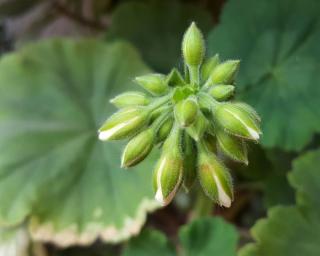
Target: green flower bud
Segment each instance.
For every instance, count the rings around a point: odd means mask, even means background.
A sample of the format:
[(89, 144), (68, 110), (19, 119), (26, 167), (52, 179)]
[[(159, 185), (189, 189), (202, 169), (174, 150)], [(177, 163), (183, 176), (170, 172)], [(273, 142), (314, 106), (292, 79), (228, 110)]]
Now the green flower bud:
[(217, 53), (216, 55), (210, 58), (202, 65), (201, 70), (201, 77), (202, 81), (207, 81), (208, 78), (215, 68), (216, 67), (217, 67), (220, 62), (219, 56)]
[(168, 118), (160, 127), (157, 134), (157, 142), (160, 142), (166, 139), (170, 133), (171, 129), (172, 131), (173, 123), (173, 118)]
[(202, 33), (201, 32), (194, 22), (192, 22), (192, 23), (189, 27), (184, 35), (182, 45), (182, 51), (185, 63), (189, 66), (200, 66), (203, 60), (205, 53), (205, 45)]
[(121, 109), (109, 118), (105, 122), (99, 130), (99, 140), (117, 140), (126, 138), (133, 135), (147, 123), (149, 115), (149, 112), (143, 107), (132, 107)]
[(209, 78), (210, 84), (229, 84), (233, 83), (235, 76), (238, 70), (240, 65), (240, 61), (238, 60), (228, 60), (230, 61), (226, 61), (220, 64), (214, 69)]
[(259, 123), (261, 120), (261, 119), (257, 112), (249, 105), (245, 103), (241, 102), (233, 102), (233, 106), (234, 105), (243, 110), (244, 111), (245, 111), (255, 120)]
[(135, 82), (141, 86), (152, 94), (156, 96), (159, 96), (164, 94), (168, 91), (168, 87), (166, 83), (165, 82), (165, 76), (160, 74), (148, 74), (150, 75), (146, 75), (138, 77), (135, 78)]
[(203, 141), (207, 149), (211, 152), (215, 154), (217, 150), (216, 145), (216, 137), (211, 134), (207, 133), (204, 136)]
[(136, 165), (145, 159), (153, 148), (154, 139), (155, 135), (154, 129), (150, 128), (144, 131), (143, 131), (137, 135), (132, 139), (129, 142), (126, 146), (124, 150), (122, 155), (121, 166), (123, 168), (127, 168)]
[(174, 86), (181, 86), (185, 85), (185, 82), (182, 76), (179, 71), (175, 68), (174, 67), (168, 75), (166, 79), (166, 84), (173, 87)]
[(236, 136), (242, 137), (248, 139), (258, 140), (260, 136), (261, 132), (257, 122), (252, 117), (249, 113), (231, 103), (225, 103), (217, 106), (214, 111), (214, 116), (217, 123), (224, 129), (228, 132)]
[(155, 199), (159, 202), (164, 206), (170, 203), (177, 191), (182, 181), (183, 175), (183, 159), (180, 148), (180, 133), (179, 129), (176, 125), (172, 131), (170, 135), (165, 142), (163, 146), (162, 154), (156, 165), (153, 176), (153, 185), (156, 192)]
[(176, 104), (174, 112), (176, 120), (179, 122), (180, 126), (185, 127), (190, 126), (195, 120), (198, 114), (199, 108), (195, 97), (188, 97), (188, 98)]
[(233, 85), (218, 85), (211, 88), (210, 87), (209, 94), (217, 100), (220, 101), (224, 101), (228, 99), (232, 96), (233, 96), (235, 88)]
[(183, 187), (187, 193), (188, 192), (189, 192), (196, 179), (197, 175), (197, 149), (191, 137), (186, 133), (184, 133), (183, 140), (183, 147), (184, 151), (183, 154), (184, 158), (183, 167), (184, 174), (183, 181)]
[(129, 92), (123, 93), (110, 100), (111, 103), (118, 108), (130, 107), (131, 106), (141, 106), (148, 105), (150, 102), (150, 100), (144, 93), (132, 91), (133, 92)]
[(205, 132), (208, 128), (209, 127), (209, 123), (201, 112), (199, 112), (195, 121), (193, 124), (186, 128), (187, 133), (195, 140), (198, 141), (202, 138)]
[(200, 183), (206, 195), (216, 202), (222, 206), (226, 207), (230, 207), (233, 199), (233, 190), (231, 177), (227, 169), (218, 159), (215, 155), (202, 146), (199, 146), (198, 167), (198, 175)]
[(246, 164), (247, 166), (248, 162), (247, 149), (245, 144), (243, 140), (225, 132), (219, 129), (217, 129), (216, 134), (219, 147), (223, 153), (232, 159), (236, 161), (242, 162)]

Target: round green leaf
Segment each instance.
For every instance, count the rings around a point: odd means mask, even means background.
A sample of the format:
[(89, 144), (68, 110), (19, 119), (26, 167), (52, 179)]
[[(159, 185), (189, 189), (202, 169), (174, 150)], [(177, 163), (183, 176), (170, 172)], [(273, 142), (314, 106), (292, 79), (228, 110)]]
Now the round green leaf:
[(189, 26), (192, 21), (196, 22), (203, 32), (207, 32), (212, 24), (210, 16), (207, 12), (197, 6), (189, 4), (181, 4), (176, 1), (154, 1), (151, 3), (137, 2), (128, 2), (120, 5), (112, 14), (112, 25), (108, 31), (107, 35), (107, 39), (122, 38), (127, 40), (134, 44), (139, 49), (147, 63), (159, 72), (168, 72), (181, 61), (181, 39), (185, 30)]
[(12, 54), (5, 56), (0, 62), (0, 225), (12, 225), (21, 222), (28, 216), (30, 230), (34, 238), (47, 241), (53, 241), (64, 247), (76, 243), (87, 244), (99, 237), (106, 241), (116, 242), (139, 232), (147, 211), (154, 209), (158, 205), (152, 200), (151, 176), (152, 160), (148, 161), (129, 172), (120, 169), (120, 157), (122, 146), (117, 143), (101, 143), (97, 137), (97, 131), (102, 123), (115, 109), (107, 101), (118, 93), (133, 87), (131, 81), (132, 77), (149, 72), (134, 49), (128, 44), (118, 42), (109, 44), (92, 40), (75, 41), (63, 40), (50, 40), (30, 45)]
[(241, 66), (236, 87), (241, 98), (255, 107), (262, 118), (262, 144), (267, 147), (277, 147), (287, 150), (299, 150), (309, 143), (314, 133), (320, 132), (320, 110), (319, 106), (320, 88), (319, 62), (320, 52), (319, 44), (320, 38), (320, 2), (315, 0), (302, 1), (298, 0), (264, 0), (260, 1), (250, 0), (230, 0), (225, 6), (221, 19), (220, 25), (210, 33), (209, 38), (208, 50), (211, 55), (217, 53), (224, 58), (241, 59)]

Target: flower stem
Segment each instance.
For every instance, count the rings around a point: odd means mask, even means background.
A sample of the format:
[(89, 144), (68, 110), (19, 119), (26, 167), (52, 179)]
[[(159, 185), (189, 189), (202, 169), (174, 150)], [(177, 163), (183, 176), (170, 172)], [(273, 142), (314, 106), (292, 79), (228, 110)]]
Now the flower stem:
[(213, 202), (205, 195), (201, 189), (202, 188), (198, 188), (198, 190), (196, 196), (195, 204), (194, 205), (192, 214), (191, 219), (196, 219), (201, 217), (210, 216), (213, 212)]
[(188, 66), (190, 75), (190, 81), (192, 85), (196, 88), (199, 88), (199, 66)]

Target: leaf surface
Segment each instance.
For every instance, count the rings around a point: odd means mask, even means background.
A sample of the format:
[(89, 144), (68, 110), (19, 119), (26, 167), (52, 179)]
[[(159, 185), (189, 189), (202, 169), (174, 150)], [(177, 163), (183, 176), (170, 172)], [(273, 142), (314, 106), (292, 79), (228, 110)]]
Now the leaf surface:
[(234, 227), (226, 222), (222, 219), (217, 217), (207, 217), (198, 219), (182, 227), (179, 231), (179, 241), (177, 247), (176, 245), (177, 251), (175, 251), (164, 235), (158, 231), (152, 230), (146, 230), (138, 237), (131, 240), (125, 250), (123, 256), (148, 255), (178, 255), (191, 256), (195, 255), (200, 256), (208, 256), (215, 255), (232, 256), (236, 256), (236, 248), (238, 240), (238, 235)]
[(209, 35), (208, 51), (211, 55), (217, 53), (223, 58), (241, 59), (241, 68), (238, 76), (237, 93), (240, 98), (254, 106), (262, 118), (262, 127), (263, 133), (262, 142), (265, 147), (278, 147), (285, 150), (300, 150), (311, 141), (313, 134), (320, 131), (320, 107), (319, 109), (320, 87), (319, 62), (320, 50), (319, 46), (320, 36), (320, 2), (315, 0), (300, 1), (296, 0), (264, 0), (260, 1), (250, 0), (230, 0), (225, 6), (219, 25)]
[(134, 76), (149, 72), (148, 68), (144, 65), (136, 51), (129, 44), (118, 42), (107, 44), (93, 40), (70, 41), (57, 39), (31, 44), (15, 53), (3, 57), (0, 64), (0, 225), (14, 225), (21, 222), (28, 216), (30, 230), (34, 238), (46, 241), (53, 241), (62, 246), (74, 244), (87, 244), (93, 241), (99, 236), (105, 241), (116, 242), (138, 233), (145, 219), (146, 212), (154, 209), (157, 205), (154, 201), (150, 181), (153, 160), (147, 161), (129, 172), (120, 168), (120, 156), (123, 145), (119, 143), (101, 143), (97, 137), (97, 131), (101, 124), (114, 110), (108, 100), (117, 94), (133, 87), (131, 81)]
[(289, 175), (289, 181), (296, 191), (296, 206), (279, 206), (270, 208), (267, 219), (259, 220), (252, 229), (252, 233), (256, 243), (245, 246), (240, 252), (240, 256), (267, 256), (271, 255), (278, 256), (297, 256), (301, 255), (312, 256), (320, 255), (320, 209), (319, 205), (320, 181), (319, 173), (320, 157), (320, 150), (316, 150), (305, 154), (294, 161), (293, 170)]

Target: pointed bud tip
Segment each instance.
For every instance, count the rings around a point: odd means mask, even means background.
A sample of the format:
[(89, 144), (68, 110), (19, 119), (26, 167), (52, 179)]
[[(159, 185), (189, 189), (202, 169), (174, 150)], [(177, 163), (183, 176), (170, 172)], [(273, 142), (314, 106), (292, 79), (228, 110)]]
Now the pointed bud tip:
[(205, 45), (202, 32), (200, 30), (197, 26), (195, 22), (192, 22), (185, 33), (182, 42), (182, 51), (185, 63), (190, 66), (198, 66), (202, 63), (205, 51)]

